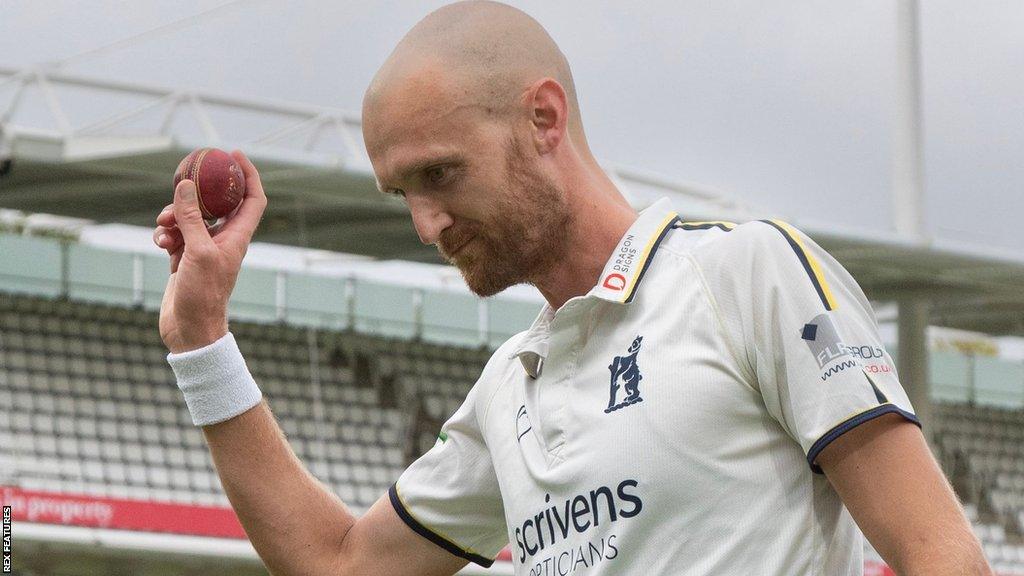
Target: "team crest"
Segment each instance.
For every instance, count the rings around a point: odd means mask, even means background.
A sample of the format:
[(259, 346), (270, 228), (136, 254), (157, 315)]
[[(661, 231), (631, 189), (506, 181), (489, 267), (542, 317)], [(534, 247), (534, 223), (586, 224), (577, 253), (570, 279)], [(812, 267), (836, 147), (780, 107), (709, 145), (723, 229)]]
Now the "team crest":
[[(609, 367), (611, 375), (610, 386), (610, 397), (608, 406), (603, 412), (608, 413), (642, 401), (640, 394), (639, 385), (642, 378), (637, 361), (637, 355), (640, 349), (642, 341), (642, 336), (637, 336), (624, 356), (616, 356)], [(619, 389), (624, 389), (624, 396), (619, 400)]]

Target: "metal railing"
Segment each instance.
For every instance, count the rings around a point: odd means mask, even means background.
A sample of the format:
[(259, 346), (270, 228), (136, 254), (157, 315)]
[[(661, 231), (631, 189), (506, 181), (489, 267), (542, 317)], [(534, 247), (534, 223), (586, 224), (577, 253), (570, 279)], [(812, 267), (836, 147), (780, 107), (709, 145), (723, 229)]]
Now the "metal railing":
[[(347, 276), (336, 276), (242, 267), (229, 304), (229, 315), (232, 319), (356, 331), (369, 334), (463, 346), (494, 348), (530, 324), (540, 307), (536, 302), (499, 298), (481, 299), (467, 293), (415, 288)], [(20, 293), (158, 310), (169, 277), (167, 256), (137, 252), (122, 252), (88, 246), (64, 239), (0, 234), (0, 292)]]

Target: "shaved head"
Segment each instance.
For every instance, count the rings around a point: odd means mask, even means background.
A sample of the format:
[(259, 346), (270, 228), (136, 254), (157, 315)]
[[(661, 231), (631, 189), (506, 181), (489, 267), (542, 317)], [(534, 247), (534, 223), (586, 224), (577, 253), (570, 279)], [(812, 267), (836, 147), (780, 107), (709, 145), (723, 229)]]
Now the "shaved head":
[(557, 81), (565, 91), (569, 112), (568, 129), (582, 142), (583, 132), (574, 82), (567, 59), (543, 27), (526, 13), (507, 5), (486, 0), (470, 0), (445, 6), (429, 14), (413, 27), (399, 43), (371, 82), (364, 101), (364, 110), (371, 107), (400, 83), (412, 81), (426, 69), (443, 71), (444, 81), (462, 106), (477, 106), (491, 114), (501, 114), (507, 112), (526, 88), (538, 78), (549, 77)]
[(373, 79), (363, 100), (363, 139), (381, 191), (404, 198), (421, 242), (435, 244), (444, 259), (459, 268), (471, 291), (488, 297), (518, 283), (537, 283), (565, 261), (576, 219), (570, 189), (578, 186), (594, 198), (596, 186), (581, 186), (588, 168), (596, 166), (585, 141), (572, 77), (566, 58), (539, 23), (520, 10), (495, 2), (474, 0), (449, 5), (432, 12), (415, 25), (398, 44)]

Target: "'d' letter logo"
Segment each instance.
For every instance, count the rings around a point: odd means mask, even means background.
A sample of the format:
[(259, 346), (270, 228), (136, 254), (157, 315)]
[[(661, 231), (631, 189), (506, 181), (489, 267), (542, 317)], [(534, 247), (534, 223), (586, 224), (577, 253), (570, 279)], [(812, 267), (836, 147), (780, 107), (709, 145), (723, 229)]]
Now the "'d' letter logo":
[(623, 275), (616, 273), (612, 273), (606, 277), (603, 283), (603, 287), (613, 290), (619, 291), (625, 289), (626, 280)]

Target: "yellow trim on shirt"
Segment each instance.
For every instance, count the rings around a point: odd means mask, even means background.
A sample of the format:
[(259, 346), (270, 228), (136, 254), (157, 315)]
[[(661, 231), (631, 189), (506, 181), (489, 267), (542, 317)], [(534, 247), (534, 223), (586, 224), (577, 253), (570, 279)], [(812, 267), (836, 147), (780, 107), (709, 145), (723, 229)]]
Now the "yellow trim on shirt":
[(731, 230), (733, 228), (737, 225), (733, 222), (725, 221), (682, 221), (681, 224), (684, 225), (689, 225), (698, 226), (707, 224), (708, 225), (722, 225)]
[(643, 252), (634, 269), (630, 284), (620, 298), (619, 302), (625, 302), (631, 295), (638, 278), (643, 270), (652, 248), (671, 221), (677, 217), (677, 213), (671, 211), (657, 227), (656, 231), (651, 237), (645, 247)]
[(816, 278), (828, 302), (830, 310), (834, 310), (838, 308), (838, 303), (835, 299), (819, 263), (807, 249), (797, 231), (787, 223), (780, 220), (773, 219), (772, 222), (785, 229), (793, 240), (797, 243), (811, 267)]

